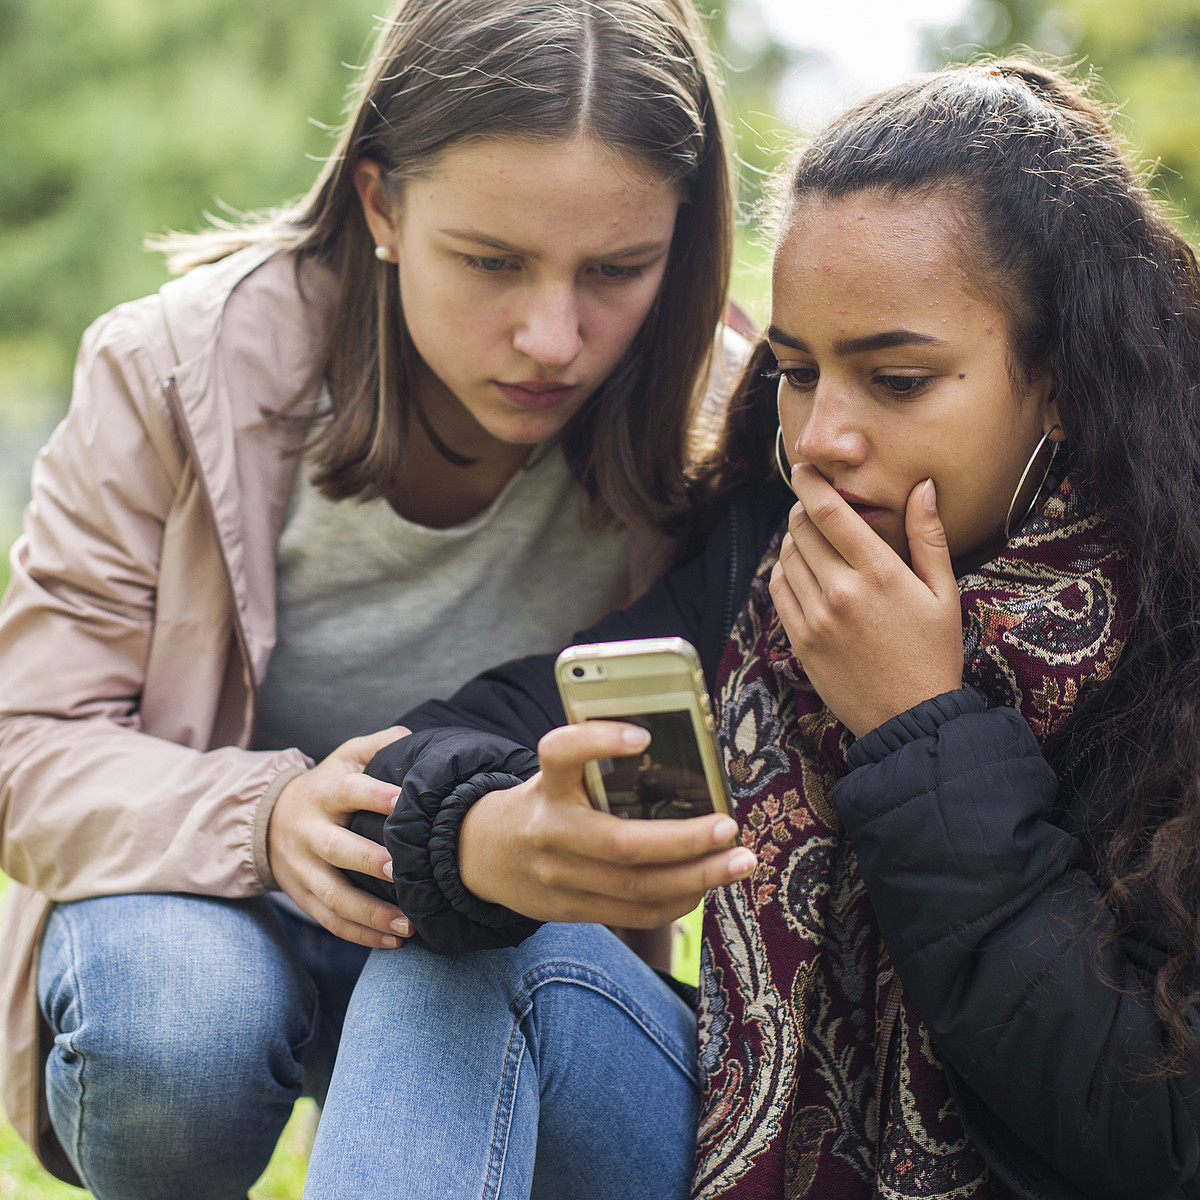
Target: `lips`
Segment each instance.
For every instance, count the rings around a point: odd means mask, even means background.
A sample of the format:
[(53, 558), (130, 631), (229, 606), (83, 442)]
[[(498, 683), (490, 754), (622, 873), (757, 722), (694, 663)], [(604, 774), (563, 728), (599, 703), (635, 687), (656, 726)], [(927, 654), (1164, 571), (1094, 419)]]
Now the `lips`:
[(550, 381), (523, 381), (516, 383), (497, 383), (497, 387), (509, 402), (521, 408), (532, 410), (538, 410), (554, 408), (568, 401), (577, 391), (577, 385)]
[(852, 493), (847, 492), (837, 488), (838, 493), (854, 510), (860, 516), (869, 524), (873, 524), (887, 513), (887, 508)]

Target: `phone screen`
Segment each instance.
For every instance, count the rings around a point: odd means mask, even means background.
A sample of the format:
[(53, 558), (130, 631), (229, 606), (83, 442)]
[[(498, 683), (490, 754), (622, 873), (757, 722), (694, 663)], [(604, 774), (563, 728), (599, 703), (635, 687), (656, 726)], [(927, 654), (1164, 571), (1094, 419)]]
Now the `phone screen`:
[(645, 819), (686, 818), (703, 815), (714, 811), (690, 714), (686, 709), (652, 713), (626, 714), (606, 719), (623, 721), (646, 728), (652, 734), (649, 746), (642, 753), (598, 760), (597, 765), (604, 787), (610, 812), (620, 817)]

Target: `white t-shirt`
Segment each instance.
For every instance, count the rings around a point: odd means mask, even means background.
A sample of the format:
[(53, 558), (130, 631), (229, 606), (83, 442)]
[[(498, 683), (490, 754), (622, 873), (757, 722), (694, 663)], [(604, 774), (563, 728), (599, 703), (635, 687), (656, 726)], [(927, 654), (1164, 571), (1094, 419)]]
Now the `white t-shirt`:
[(480, 671), (519, 655), (556, 650), (576, 631), (627, 600), (629, 588), (628, 538), (621, 530), (588, 535), (580, 526), (584, 496), (558, 447), (535, 453), (488, 509), (464, 524), (445, 529), (431, 529), (400, 517), (386, 501), (329, 501), (312, 486), (310, 463), (298, 469), (276, 556), (277, 640), (259, 697), (256, 748), (298, 747), (318, 761), (348, 738), (391, 725), (405, 710), (426, 699), (446, 696)]

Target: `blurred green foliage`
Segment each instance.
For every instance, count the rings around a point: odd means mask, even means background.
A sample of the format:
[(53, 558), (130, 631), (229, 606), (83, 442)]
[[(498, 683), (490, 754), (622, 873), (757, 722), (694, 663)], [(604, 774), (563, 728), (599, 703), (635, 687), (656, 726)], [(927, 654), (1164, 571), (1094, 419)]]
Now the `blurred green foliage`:
[(1167, 198), (1183, 230), (1195, 241), (1200, 229), (1200, 0), (973, 0), (962, 23), (942, 39), (944, 44), (959, 46), (960, 57), (972, 48), (1002, 53), (1027, 46), (1091, 68), (1102, 80), (1096, 97), (1118, 104), (1117, 124), (1128, 140), (1135, 158), (1151, 166), (1155, 188)]
[(264, 0), (249, 6), (236, 0), (56, 0), (52, 3), (0, 0), (0, 351), (19, 345), (28, 369), (35, 368), (45, 384), (61, 390), (78, 335), (89, 321), (114, 303), (153, 290), (166, 278), (160, 257), (141, 251), (143, 235), (171, 228), (194, 228), (223, 203), (243, 210), (278, 204), (306, 189), (330, 140), (309, 118), (335, 125), (340, 120), (348, 63), (359, 61), (378, 0)]

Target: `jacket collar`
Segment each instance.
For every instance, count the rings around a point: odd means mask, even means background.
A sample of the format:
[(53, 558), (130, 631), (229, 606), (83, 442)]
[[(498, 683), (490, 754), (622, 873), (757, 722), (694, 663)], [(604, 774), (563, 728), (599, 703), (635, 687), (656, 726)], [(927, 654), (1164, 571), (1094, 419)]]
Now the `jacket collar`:
[(229, 577), (242, 643), (251, 669), (252, 685), (262, 679), (275, 638), (275, 552), (298, 459), (321, 380), (318, 368), (337, 282), (330, 269), (307, 263), (299, 270), (294, 256), (256, 245), (193, 271), (161, 289), (162, 313), (174, 363), (166, 383), (167, 398), (208, 503)]

